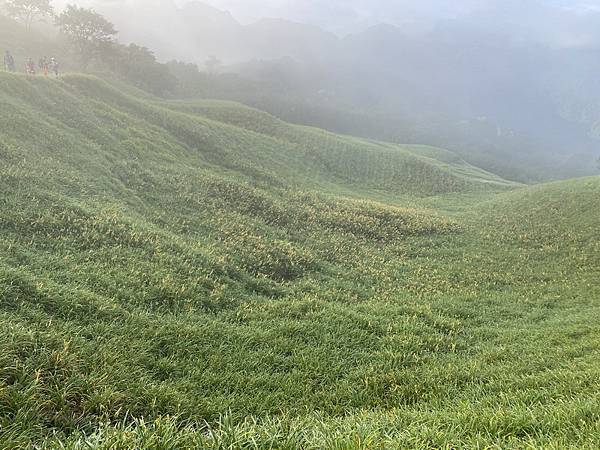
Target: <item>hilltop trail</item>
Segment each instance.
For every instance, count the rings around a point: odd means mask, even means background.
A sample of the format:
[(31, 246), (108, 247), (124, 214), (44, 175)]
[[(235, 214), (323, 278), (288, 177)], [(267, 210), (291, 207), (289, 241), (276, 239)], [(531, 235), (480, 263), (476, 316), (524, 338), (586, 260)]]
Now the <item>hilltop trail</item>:
[(48, 447), (137, 448), (290, 448), (589, 447), (600, 439), (600, 394), (595, 382), (600, 374), (599, 276), (600, 177), (532, 187), (515, 184), (472, 166), (445, 149), (368, 141), (288, 124), (265, 113), (230, 102), (164, 102), (88, 76), (72, 75), (56, 80), (0, 74), (0, 418), (0, 448)]

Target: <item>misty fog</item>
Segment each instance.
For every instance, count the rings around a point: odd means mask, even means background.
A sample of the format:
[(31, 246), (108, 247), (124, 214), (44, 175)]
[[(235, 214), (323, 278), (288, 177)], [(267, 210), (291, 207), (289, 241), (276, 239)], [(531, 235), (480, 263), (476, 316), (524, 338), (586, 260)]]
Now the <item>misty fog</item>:
[[(412, 1), (248, 1), (225, 0), (197, 1), (83, 1), (114, 21), (123, 43), (133, 42), (149, 47), (162, 62), (173, 60), (196, 63), (202, 71), (208, 58), (218, 61), (218, 72), (236, 74), (259, 85), (254, 94), (212, 93), (263, 108), (287, 120), (328, 128), (334, 131), (405, 143), (423, 143), (448, 147), (474, 163), (513, 179), (528, 180), (559, 178), (593, 173), (598, 152), (600, 88), (595, 75), (600, 73), (600, 14), (598, 6), (588, 1), (537, 0), (528, 2), (501, 0), (451, 2), (442, 0)], [(306, 105), (300, 113), (298, 103)]]

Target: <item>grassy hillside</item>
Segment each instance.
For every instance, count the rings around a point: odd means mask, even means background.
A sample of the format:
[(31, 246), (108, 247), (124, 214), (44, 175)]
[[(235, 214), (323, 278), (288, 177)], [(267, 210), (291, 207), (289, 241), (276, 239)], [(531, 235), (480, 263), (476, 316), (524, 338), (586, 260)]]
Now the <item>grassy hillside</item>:
[(0, 343), (0, 448), (214, 448), (326, 448), (593, 447), (600, 438), (599, 375), (600, 324), (598, 239), (600, 178), (532, 188), (519, 187), (471, 166), (443, 149), (400, 147), (291, 126), (259, 112), (230, 103), (167, 103), (135, 96), (91, 77), (69, 76), (60, 81), (0, 74)]
[[(462, 192), (470, 190), (479, 190), (488, 182), (493, 190), (505, 187), (515, 187), (516, 183), (508, 182), (495, 175), (472, 166), (453, 153), (443, 149), (425, 146), (397, 145), (337, 135), (315, 128), (294, 126), (286, 123), (266, 113), (235, 103), (211, 101), (197, 102), (170, 102), (169, 106), (175, 110), (201, 115), (206, 117), (301, 146), (322, 161), (326, 168), (334, 172), (350, 168), (346, 176), (363, 186), (387, 176), (385, 189), (400, 192), (410, 192), (421, 195), (435, 193)], [(438, 186), (425, 185), (432, 182)]]

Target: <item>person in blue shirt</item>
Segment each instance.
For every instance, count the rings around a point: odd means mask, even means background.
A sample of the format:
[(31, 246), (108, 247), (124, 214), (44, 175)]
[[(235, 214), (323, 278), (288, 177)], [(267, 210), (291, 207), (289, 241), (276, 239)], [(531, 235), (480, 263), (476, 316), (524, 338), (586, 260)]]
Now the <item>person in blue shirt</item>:
[(6, 50), (6, 52), (4, 56), (4, 66), (6, 71), (13, 72), (15, 71), (15, 61), (13, 56), (11, 55), (10, 51)]

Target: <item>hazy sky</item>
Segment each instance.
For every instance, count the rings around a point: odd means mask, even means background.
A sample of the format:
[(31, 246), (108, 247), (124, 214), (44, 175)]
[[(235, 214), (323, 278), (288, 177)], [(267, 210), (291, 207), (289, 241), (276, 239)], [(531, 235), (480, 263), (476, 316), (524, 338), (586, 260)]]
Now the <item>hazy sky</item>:
[(206, 2), (216, 7), (228, 10), (241, 19), (245, 21), (264, 16), (289, 18), (293, 20), (318, 24), (328, 28), (336, 28), (353, 23), (368, 22), (376, 23), (383, 22), (399, 23), (417, 18), (454, 16), (469, 10), (482, 0), (310, 0), (207, 0)]
[[(495, 4), (528, 3), (547, 3), (568, 9), (573, 8), (581, 11), (600, 10), (600, 0), (520, 0), (516, 2), (512, 0), (205, 0), (203, 1), (218, 8), (230, 11), (238, 18), (246, 21), (266, 16), (291, 18), (295, 20), (320, 22), (326, 19), (332, 22), (351, 19), (356, 20), (365, 20), (379, 22), (399, 22), (416, 17), (428, 18), (453, 17)], [(184, 3), (190, 0), (176, 0), (177, 3)]]
[[(333, 32), (344, 34), (361, 30), (371, 25), (382, 23), (390, 23), (400, 25), (417, 22), (430, 24), (440, 18), (455, 17), (471, 10), (478, 5), (491, 0), (201, 0), (201, 2), (232, 13), (235, 18), (243, 23), (249, 23), (264, 17), (273, 18), (282, 18), (294, 21), (316, 25)], [(115, 5), (124, 4), (138, 4), (146, 6), (153, 3), (157, 8), (172, 3), (180, 5), (194, 0), (54, 0), (53, 2), (59, 9), (68, 3), (75, 3), (82, 6), (95, 7), (100, 11), (108, 7), (114, 10)]]
[[(354, 21), (397, 22), (409, 17), (421, 16), (445, 17), (457, 15), (489, 0), (199, 0), (202, 2), (223, 10), (230, 11), (239, 21), (248, 22), (264, 17), (273, 17), (284, 18), (304, 22), (316, 22), (335, 26), (335, 22)], [(55, 0), (54, 4), (60, 7), (67, 3), (74, 3), (86, 6), (92, 6), (113, 5), (121, 3), (135, 4), (162, 3), (166, 4), (170, 2), (181, 5), (195, 0)]]
[[(530, 7), (534, 9), (537, 5), (555, 6), (557, 10), (575, 10), (579, 14), (600, 11), (600, 0), (202, 0), (202, 2), (232, 13), (235, 18), (246, 23), (264, 17), (276, 17), (320, 26), (328, 30), (342, 34), (360, 30), (377, 23), (389, 23), (399, 25), (412, 24), (431, 25), (442, 19), (457, 17), (479, 10), (493, 8), (504, 10), (522, 11)], [(182, 4), (193, 0), (53, 0), (58, 7), (71, 2), (86, 6), (95, 6), (100, 10), (107, 6), (113, 7), (120, 4), (138, 4), (146, 6), (153, 4), (158, 8), (169, 3)]]

